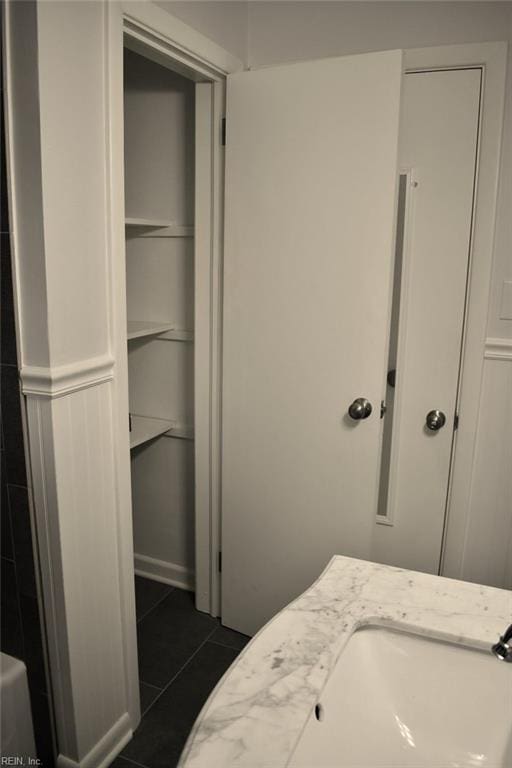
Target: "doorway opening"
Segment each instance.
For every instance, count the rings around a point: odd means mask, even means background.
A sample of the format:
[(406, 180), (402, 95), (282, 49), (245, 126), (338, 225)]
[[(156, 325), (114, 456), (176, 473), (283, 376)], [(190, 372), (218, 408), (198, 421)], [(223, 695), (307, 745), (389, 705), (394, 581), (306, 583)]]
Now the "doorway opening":
[[(124, 139), (126, 303), (132, 514), (141, 724), (122, 754), (142, 766), (155, 760), (154, 750), (147, 756), (148, 740), (165, 746), (166, 760), (177, 761), (189, 731), (210, 690), (247, 642), (248, 638), (220, 627), (210, 575), (213, 566), (211, 532), (204, 536), (204, 499), (212, 491), (199, 476), (205, 451), (211, 461), (211, 413), (215, 397), (214, 343), (220, 321), (212, 278), (216, 277), (211, 255), (216, 234), (215, 157), (219, 152), (222, 85), (189, 70), (171, 57), (163, 57), (126, 34), (124, 53)], [(179, 706), (181, 726), (169, 742), (168, 728), (161, 729), (162, 712)], [(183, 707), (183, 691), (187, 691), (186, 714)]]

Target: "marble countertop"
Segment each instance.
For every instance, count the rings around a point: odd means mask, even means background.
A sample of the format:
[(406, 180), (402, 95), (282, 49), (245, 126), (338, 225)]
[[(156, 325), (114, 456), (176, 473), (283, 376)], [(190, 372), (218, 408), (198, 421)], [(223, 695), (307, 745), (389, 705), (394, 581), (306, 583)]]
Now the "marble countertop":
[(286, 766), (311, 712), (344, 646), (353, 632), (363, 625), (383, 625), (488, 650), (512, 620), (512, 592), (336, 555), (313, 586), (274, 617), (251, 641), (211, 694), (193, 728), (179, 763), (179, 768), (278, 768)]

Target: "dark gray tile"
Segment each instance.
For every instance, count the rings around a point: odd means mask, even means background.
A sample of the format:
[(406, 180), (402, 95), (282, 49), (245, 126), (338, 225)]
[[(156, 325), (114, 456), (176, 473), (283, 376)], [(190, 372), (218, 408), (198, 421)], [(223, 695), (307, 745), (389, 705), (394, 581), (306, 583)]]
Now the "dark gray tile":
[(2, 421), (7, 477), (8, 483), (16, 485), (27, 486), (21, 414), (20, 392), (19, 388), (18, 371), (15, 366), (7, 365), (0, 365), (1, 383), (1, 399)]
[(8, 493), (14, 553), (17, 575), (18, 589), (21, 594), (37, 598), (31, 526), (28, 493), (27, 489), (21, 486), (8, 485)]
[(174, 588), (168, 585), (149, 579), (135, 575), (135, 589), (136, 609), (137, 621), (142, 618), (163, 599), (166, 595), (170, 593)]
[(0, 313), (1, 341), (0, 356), (2, 364), (17, 364), (15, 327), (14, 316), (13, 290), (10, 251), (10, 235), (3, 232), (0, 236)]
[(34, 735), (36, 746), (37, 755), (41, 763), (41, 768), (54, 768), (55, 764), (49, 706), (49, 701), (47, 696), (41, 692), (37, 694), (31, 694), (31, 702), (34, 730)]
[(192, 726), (208, 696), (221, 677), (238, 655), (236, 651), (219, 645), (206, 642), (172, 683), (149, 710), (135, 733), (133, 740), (125, 748), (122, 754), (129, 758), (150, 768), (171, 768), (176, 765)]
[(140, 696), (141, 714), (144, 715), (152, 704), (156, 698), (161, 692), (162, 689), (151, 686), (143, 682), (139, 683), (140, 692)]
[(111, 763), (109, 768), (133, 768), (136, 764), (126, 759), (120, 755)]
[(193, 593), (175, 589), (144, 618), (138, 624), (139, 673), (141, 681), (163, 688), (182, 667), (193, 653), (216, 627), (215, 619), (195, 610)]
[(43, 645), (40, 619), (38, 607), (37, 599), (20, 594), (19, 601), (23, 634), (24, 650), (24, 660), (27, 667), (28, 680), (31, 694), (45, 692), (47, 687), (46, 682)]
[(12, 532), (8, 499), (5, 463), (5, 455), (3, 449), (0, 453), (0, 471), (1, 475), (0, 479), (1, 493), (0, 501), (1, 539), (1, 556), (8, 559), (12, 560), (14, 556), (12, 541)]
[(14, 562), (2, 558), (1, 565), (1, 595), (0, 602), (9, 610), (18, 610), (18, 591), (16, 574), (16, 570)]
[(242, 650), (247, 644), (251, 638), (245, 635), (224, 626), (219, 626), (218, 628), (209, 640), (212, 642), (232, 648), (236, 650)]
[(2, 652), (20, 659), (24, 659), (23, 636), (22, 631), (17, 589), (15, 566), (13, 562), (1, 558), (1, 604), (0, 627), (0, 647)]
[(4, 653), (19, 659), (23, 660), (24, 653), (23, 644), (23, 639), (19, 612), (10, 610), (2, 603), (0, 611), (1, 611), (0, 620), (0, 650)]

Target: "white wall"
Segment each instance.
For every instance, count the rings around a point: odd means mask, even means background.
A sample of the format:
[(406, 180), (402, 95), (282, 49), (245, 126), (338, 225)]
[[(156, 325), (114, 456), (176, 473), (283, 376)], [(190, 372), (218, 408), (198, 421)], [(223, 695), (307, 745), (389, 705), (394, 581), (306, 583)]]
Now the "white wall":
[[(279, 62), (398, 48), (409, 48), (468, 42), (512, 40), (512, 2), (249, 2), (248, 64), (251, 68)], [(512, 258), (510, 248), (512, 240), (512, 99), (512, 55), (509, 51), (509, 62), (506, 115), (493, 278), (489, 316), (488, 335), (492, 337), (512, 337), (512, 319), (500, 319), (503, 280), (512, 280)]]
[(246, 63), (248, 48), (248, 2), (238, 1), (218, 2), (214, 0), (210, 2), (198, 0), (185, 1), (158, 0), (154, 3), (211, 39)]

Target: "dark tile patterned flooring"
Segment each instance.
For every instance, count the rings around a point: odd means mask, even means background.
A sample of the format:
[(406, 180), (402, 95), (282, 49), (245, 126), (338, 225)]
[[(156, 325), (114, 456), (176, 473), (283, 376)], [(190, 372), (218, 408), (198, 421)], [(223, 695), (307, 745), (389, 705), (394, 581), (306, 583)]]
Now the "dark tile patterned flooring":
[(133, 738), (113, 763), (113, 768), (132, 768), (136, 765), (146, 768), (173, 768), (177, 763), (191, 728), (210, 692), (250, 639), (245, 636), (221, 626), (218, 620), (195, 609), (194, 596), (190, 593), (136, 576), (136, 596), (140, 689), (142, 718)]

